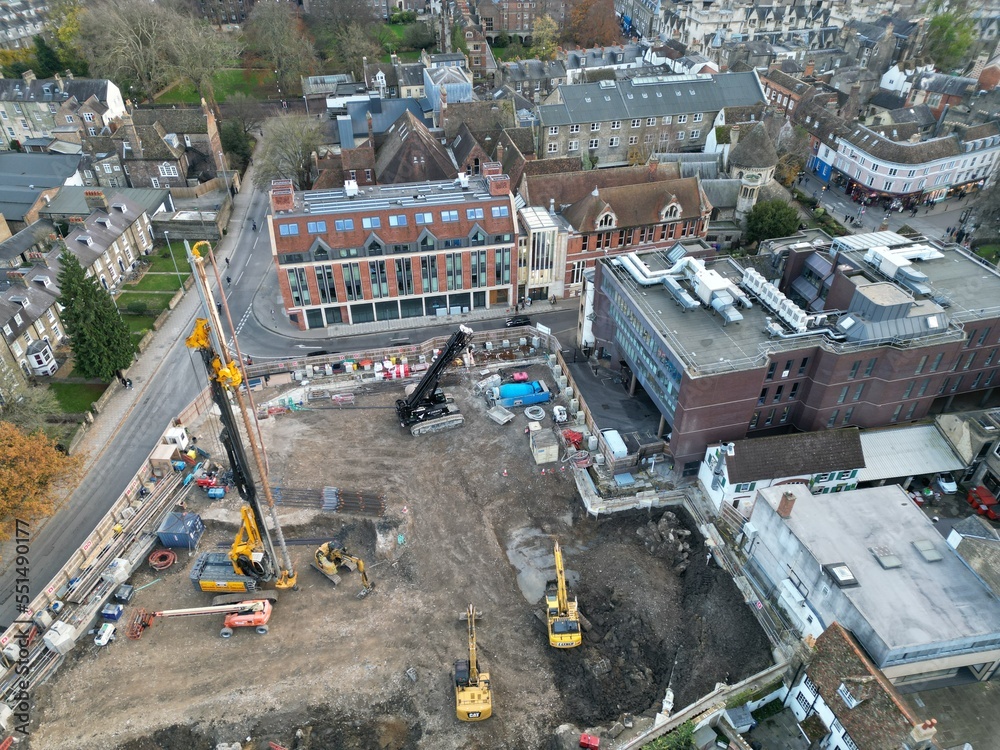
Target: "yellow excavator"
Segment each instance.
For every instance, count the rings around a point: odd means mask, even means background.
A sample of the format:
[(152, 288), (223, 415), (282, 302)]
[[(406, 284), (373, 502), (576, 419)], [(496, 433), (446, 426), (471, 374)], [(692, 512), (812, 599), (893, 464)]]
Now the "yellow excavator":
[(479, 672), (476, 640), (475, 621), (477, 614), (474, 606), (470, 604), (462, 619), (467, 620), (469, 653), (468, 660), (456, 660), (454, 667), (454, 680), (457, 718), (462, 721), (479, 721), (489, 718), (492, 714), (492, 698), (489, 672)]
[(320, 546), (315, 552), (312, 566), (318, 570), (336, 585), (340, 584), (340, 577), (337, 572), (342, 567), (352, 571), (357, 570), (360, 574), (363, 588), (357, 595), (358, 600), (366, 597), (374, 590), (374, 583), (370, 581), (365, 569), (365, 565), (362, 559), (348, 553), (345, 547), (339, 547), (333, 542), (327, 542)]
[(556, 541), (554, 549), (556, 580), (547, 582), (545, 594), (547, 627), (550, 646), (561, 649), (578, 647), (582, 644), (581, 621), (576, 598), (570, 601), (566, 587), (564, 565), (560, 545)]

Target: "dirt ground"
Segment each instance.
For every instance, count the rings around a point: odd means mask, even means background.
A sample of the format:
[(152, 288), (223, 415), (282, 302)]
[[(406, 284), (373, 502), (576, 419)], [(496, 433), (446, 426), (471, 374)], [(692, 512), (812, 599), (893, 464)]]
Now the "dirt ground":
[[(464, 428), (416, 439), (398, 427), (392, 405), (401, 388), (390, 384), (357, 398), (357, 409), (316, 408), (262, 421), (273, 483), (302, 488), (329, 486), (385, 493), (390, 509), (382, 520), (296, 510), (281, 513), (287, 538), (335, 538), (366, 561), (377, 590), (360, 601), (358, 573), (347, 573), (336, 588), (308, 565), (314, 546), (291, 546), (301, 590), (280, 593), (267, 636), (241, 629), (229, 640), (218, 638), (221, 617), (161, 619), (136, 642), (122, 636), (102, 653), (81, 642), (56, 676), (37, 693), (31, 750), (74, 748), (136, 750), (209, 750), (218, 742), (238, 742), (262, 750), (271, 742), (315, 750), (413, 750), (549, 748), (555, 727), (569, 722), (583, 729), (658, 708), (669, 683), (681, 708), (723, 681), (734, 683), (770, 664), (770, 647), (731, 580), (706, 557), (703, 543), (687, 516), (640, 512), (596, 520), (584, 514), (569, 470), (536, 467), (530, 455), (523, 414), (502, 428), (487, 418), (483, 401), (472, 396), (470, 375), (449, 384), (467, 418)], [(561, 653), (549, 647), (539, 618), (541, 589), (552, 565), (552, 539), (562, 543), (572, 589), (593, 625), (580, 648)], [(470, 601), (485, 614), (478, 628), (481, 665), (492, 673), (494, 717), (479, 724), (461, 723), (455, 717), (451, 665), (467, 653), (465, 627), (457, 617)], [(151, 610), (207, 604), (209, 595), (195, 590), (187, 576), (191, 558), (184, 550), (176, 567), (160, 575), (144, 568), (132, 577), (137, 586), (161, 579), (138, 593), (134, 605)], [(232, 540), (239, 505), (232, 499), (211, 504), (195, 489), (188, 506), (208, 518), (201, 552)], [(377, 541), (395, 547), (389, 560), (376, 554)]]

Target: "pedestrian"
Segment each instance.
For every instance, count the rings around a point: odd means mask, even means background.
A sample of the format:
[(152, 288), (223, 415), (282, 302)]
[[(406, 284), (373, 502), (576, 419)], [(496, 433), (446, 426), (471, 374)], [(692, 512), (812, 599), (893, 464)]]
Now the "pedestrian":
[(231, 285), (231, 276), (227, 276), (226, 278), (227, 286), (230, 285)]
[(249, 159), (249, 166), (253, 166), (253, 159), (251, 156)]
[(119, 379), (120, 383), (123, 387), (127, 388), (127, 381), (125, 377), (120, 375)]
[(256, 232), (257, 230), (257, 225), (255, 221), (256, 220), (252, 221), (252, 231)]
[(265, 374), (263, 380), (264, 378), (264, 382), (265, 386), (269, 384), (270, 376), (267, 374)]
[(247, 363), (250, 367), (251, 366), (253, 365), (253, 361), (251, 356), (248, 355), (247, 359)]
[(221, 302), (217, 302), (216, 304), (217, 308), (217, 312), (221, 315), (222, 311), (222, 304)]
[(271, 311), (271, 317), (274, 318), (275, 312), (274, 308), (272, 308)]
[(225, 259), (225, 263), (227, 267), (228, 268), (230, 264), (230, 260), (227, 256)]
[(848, 213), (849, 214), (845, 214), (845, 218), (844, 222), (845, 224), (849, 223), (850, 219), (850, 214)]
[(133, 384), (132, 380), (127, 378), (126, 381), (126, 389), (130, 390), (133, 388)]

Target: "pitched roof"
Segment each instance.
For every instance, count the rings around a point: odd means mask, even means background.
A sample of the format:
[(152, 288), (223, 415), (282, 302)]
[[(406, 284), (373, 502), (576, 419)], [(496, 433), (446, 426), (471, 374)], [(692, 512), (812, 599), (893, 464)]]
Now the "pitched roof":
[(0, 100), (9, 101), (50, 102), (59, 103), (74, 97), (79, 101), (85, 101), (95, 95), (99, 101), (107, 101), (109, 85), (114, 85), (107, 79), (63, 78), (61, 84), (55, 79), (37, 79), (29, 83), (19, 78), (0, 79)]
[(561, 85), (557, 88), (559, 103), (543, 105), (538, 108), (541, 121), (544, 126), (553, 126), (618, 119), (640, 118), (700, 112), (716, 112), (727, 106), (745, 106), (764, 102), (763, 91), (754, 72), (699, 76), (691, 81), (689, 76), (661, 76), (570, 85)]
[(92, 265), (144, 212), (143, 207), (119, 193), (115, 193), (108, 202), (112, 207), (110, 212), (98, 209), (89, 214), (84, 220), (82, 226), (78, 226), (65, 237), (66, 248), (78, 258), (81, 264), (85, 269)]
[(857, 125), (854, 129), (842, 136), (858, 149), (878, 159), (901, 164), (921, 164), (952, 156), (959, 156), (962, 152), (959, 137), (954, 134), (915, 143), (907, 142), (895, 142), (865, 126)]
[(72, 215), (83, 217), (90, 215), (92, 211), (86, 204), (85, 191), (92, 190), (102, 191), (109, 204), (116, 202), (118, 195), (139, 206), (151, 217), (161, 211), (173, 210), (170, 190), (166, 188), (117, 188), (70, 186), (64, 186), (51, 198), (48, 204), (40, 209), (39, 216), (61, 218)]
[(460, 125), (464, 123), (473, 134), (479, 138), (488, 133), (495, 142), (503, 129), (517, 127), (513, 102), (505, 100), (496, 101), (495, 100), (468, 102), (448, 103), (446, 119), (443, 125), (447, 139), (452, 139), (457, 133)]
[(376, 178), (380, 184), (403, 183), (450, 179), (456, 177), (457, 170), (445, 148), (438, 139), (432, 136), (424, 123), (407, 110), (399, 118), (387, 132), (385, 140), (378, 150), (375, 165)]
[(579, 232), (593, 232), (599, 219), (608, 209), (615, 215), (616, 227), (630, 227), (661, 223), (664, 209), (673, 203), (680, 203), (680, 219), (690, 219), (699, 217), (704, 205), (703, 196), (699, 189), (697, 178), (684, 178), (648, 184), (626, 185), (601, 189), (596, 188), (584, 197), (562, 212), (565, 219)]
[[(0, 286), (0, 325), (9, 326), (12, 335), (2, 334), (8, 344), (14, 341), (28, 328), (56, 303), (59, 293), (55, 285), (55, 273), (44, 272), (49, 281), (47, 287), (37, 282), (33, 283), (26, 278), (26, 285), (9, 282), (7, 274), (27, 275), (30, 271), (16, 271), (12, 269), (4, 274)], [(15, 315), (19, 315), (21, 323), (17, 322)]]
[(1000, 541), (967, 536), (963, 536), (956, 549), (957, 553), (965, 560), (968, 565), (995, 594), (1000, 594)]
[(554, 174), (529, 175), (523, 180), (522, 194), (529, 205), (548, 207), (551, 200), (555, 200), (556, 207), (573, 204), (582, 199), (596, 187), (602, 189), (626, 185), (657, 182), (679, 178), (679, 169), (675, 163), (633, 167), (618, 167), (580, 172), (562, 172)]
[(404, 111), (409, 111), (419, 119), (423, 120), (424, 112), (417, 100), (412, 98), (403, 98), (399, 99), (372, 99), (347, 103), (347, 113), (351, 118), (354, 136), (367, 137), (368, 131), (367, 115), (371, 113), (373, 134), (377, 136), (383, 134), (398, 120)]
[(743, 483), (767, 479), (773, 479), (820, 473), (865, 468), (865, 460), (858, 429), (852, 427), (840, 429), (746, 439), (734, 441), (733, 455), (725, 458), (730, 483)]
[(796, 94), (800, 95), (806, 92), (811, 85), (786, 73), (779, 69), (774, 69), (761, 76), (774, 84), (782, 87)]
[(763, 168), (775, 166), (778, 160), (776, 149), (764, 123), (758, 122), (746, 132), (742, 133), (736, 145), (730, 152), (728, 159), (729, 167), (736, 166), (751, 168)]
[(730, 209), (736, 206), (742, 181), (734, 179), (706, 179), (701, 182), (702, 190), (713, 207), (720, 209)]
[(976, 79), (950, 75), (934, 72), (928, 73), (918, 73), (913, 76), (913, 88), (946, 95), (963, 96), (973, 91), (978, 82)]
[(133, 121), (137, 126), (152, 126), (158, 121), (167, 133), (188, 134), (208, 134), (208, 118), (200, 107), (136, 109), (131, 112)]
[(899, 95), (887, 90), (881, 89), (868, 101), (872, 106), (887, 110), (896, 110), (905, 106), (906, 97)]
[(31, 224), (0, 243), (0, 263), (20, 265), (22, 256), (31, 248), (40, 243), (54, 244), (59, 240), (55, 225), (47, 219), (42, 219)]
[(526, 81), (545, 80), (556, 78), (566, 78), (566, 67), (561, 60), (543, 61), (534, 59), (502, 63), (504, 81), (521, 82)]
[(928, 105), (924, 104), (920, 104), (909, 107), (902, 107), (890, 110), (886, 114), (895, 124), (908, 123), (913, 123), (921, 127), (927, 127), (934, 124), (936, 120)]
[[(835, 715), (856, 745), (867, 750), (898, 750), (918, 721), (910, 712), (890, 682), (865, 655), (853, 636), (835, 621), (816, 639), (815, 652), (807, 669), (808, 676), (816, 686), (825, 703)], [(842, 685), (858, 703), (852, 709), (838, 693)]]

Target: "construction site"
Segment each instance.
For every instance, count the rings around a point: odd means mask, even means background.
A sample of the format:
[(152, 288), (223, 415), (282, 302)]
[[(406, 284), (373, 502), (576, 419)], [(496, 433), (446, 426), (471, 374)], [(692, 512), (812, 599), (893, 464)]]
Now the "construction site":
[[(685, 706), (724, 682), (734, 684), (771, 664), (771, 647), (730, 577), (712, 561), (695, 526), (684, 511), (641, 510), (595, 518), (586, 514), (567, 463), (535, 464), (521, 411), (505, 426), (488, 419), (486, 401), (472, 391), (479, 374), (454, 367), (443, 381), (466, 417), (462, 428), (416, 437), (400, 426), (392, 409), (403, 388), (399, 381), (370, 385), (353, 395), (352, 406), (320, 401), (259, 421), (273, 485), (292, 488), (342, 487), (384, 499), (384, 506), (361, 513), (337, 513), (279, 503), (280, 520), (298, 578), (298, 590), (278, 590), (267, 634), (239, 628), (231, 638), (219, 638), (220, 616), (157, 621), (137, 641), (121, 637), (104, 648), (78, 646), (35, 696), (31, 750), (77, 747), (131, 750), (215, 748), (218, 743), (241, 742), (243, 748), (267, 748), (270, 741), (287, 748), (543, 748), (566, 723), (578, 732), (659, 711), (669, 685), (675, 706)], [(235, 492), (216, 500), (192, 483), (183, 497), (187, 511), (200, 514), (207, 528), (196, 550), (177, 550), (178, 562), (161, 573), (142, 565), (129, 581), (138, 591), (126, 612), (206, 606), (212, 597), (191, 584), (189, 569), (200, 552), (227, 550), (240, 523), (240, 501)], [(452, 665), (468, 653), (465, 624), (458, 618), (471, 602), (481, 615), (477, 623), (479, 665), (491, 673), (493, 716), (478, 724), (456, 720)], [(561, 543), (569, 590), (590, 623), (580, 647), (562, 651), (549, 646), (543, 614), (544, 583), (553, 576), (553, 542)], [(374, 590), (362, 599), (359, 573), (343, 569), (337, 587), (309, 564), (320, 541), (332, 541), (366, 561)], [(213, 436), (222, 426), (211, 411), (189, 429), (213, 455), (226, 455)], [(527, 365), (531, 377), (551, 378), (546, 365)]]

